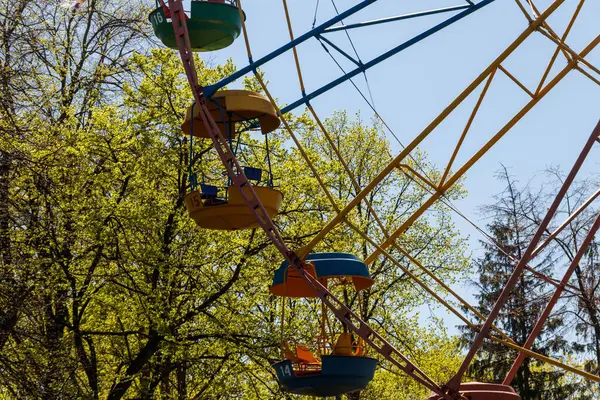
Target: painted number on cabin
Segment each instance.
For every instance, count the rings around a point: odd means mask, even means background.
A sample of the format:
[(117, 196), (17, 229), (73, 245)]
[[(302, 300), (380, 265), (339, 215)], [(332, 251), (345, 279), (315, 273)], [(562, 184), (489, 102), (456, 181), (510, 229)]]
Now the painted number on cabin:
[(292, 373), (289, 365), (284, 365), (286, 366), (280, 366), (281, 375), (284, 376), (292, 376)]
[(155, 25), (157, 25), (164, 22), (164, 19), (162, 14), (160, 13), (155, 13), (152, 17), (152, 23)]
[(197, 208), (201, 207), (200, 195), (199, 197), (199, 195), (195, 195), (191, 197), (192, 205), (195, 207), (193, 208)]

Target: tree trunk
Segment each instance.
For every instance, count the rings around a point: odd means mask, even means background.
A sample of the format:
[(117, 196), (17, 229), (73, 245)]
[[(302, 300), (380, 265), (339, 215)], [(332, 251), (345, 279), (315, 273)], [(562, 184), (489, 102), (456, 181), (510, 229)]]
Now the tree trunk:
[(125, 375), (119, 382), (113, 385), (107, 398), (107, 400), (120, 400), (131, 385), (136, 374), (140, 372), (153, 355), (158, 351), (163, 338), (163, 337), (155, 331), (150, 331), (149, 339), (126, 370)]

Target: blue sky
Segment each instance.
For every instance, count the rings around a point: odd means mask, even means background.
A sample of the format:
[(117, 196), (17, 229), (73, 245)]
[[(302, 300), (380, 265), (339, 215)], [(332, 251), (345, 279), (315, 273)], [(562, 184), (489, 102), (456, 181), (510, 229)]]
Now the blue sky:
[[(526, 28), (527, 22), (513, 1), (497, 0), (492, 4), (366, 72), (377, 110), (403, 142), (407, 143), (418, 134), (495, 58)], [(577, 72), (572, 72), (485, 156), (466, 176), (465, 185), (470, 195), (457, 203), (461, 210), (483, 226), (486, 221), (476, 212), (479, 206), (492, 201), (492, 196), (503, 189), (503, 184), (493, 179), (502, 162), (522, 182), (542, 178), (544, 169), (551, 165), (559, 165), (566, 169), (570, 167), (600, 116), (600, 87)], [(455, 163), (457, 168), (529, 100), (528, 96), (505, 76), (498, 75)], [(243, 4), (247, 17), (247, 24), (254, 60), (288, 42), (288, 36), (282, 3), (274, 0), (244, 0)], [(447, 17), (440, 15), (351, 30), (350, 34), (361, 58), (365, 62)], [(503, 65), (527, 85), (534, 89), (555, 47), (539, 34), (535, 34)], [(462, 108), (446, 121), (420, 146), (437, 165), (444, 167), (476, 98), (471, 96)], [(340, 71), (314, 38), (298, 47), (307, 92), (312, 91), (340, 75)], [(301, 96), (291, 52), (289, 52), (263, 66), (271, 91), (283, 105), (290, 103)], [(426, 0), (416, 1), (381, 0), (345, 21), (351, 23), (460, 4), (462, 0)], [(352, 113), (360, 111), (364, 119), (371, 118), (372, 111), (348, 81), (311, 102), (322, 118), (337, 110), (345, 109)], [(572, 48), (579, 51), (599, 33), (597, 18), (600, 14), (600, 2), (587, 1), (568, 41)], [(296, 37), (312, 27), (317, 0), (287, 0)], [(248, 64), (244, 43), (241, 38), (228, 48), (201, 57), (219, 63), (231, 57), (239, 68)], [(578, 1), (568, 0), (548, 22), (561, 35)], [(470, 236), (471, 249), (476, 255), (480, 250), (477, 240), (482, 237), (457, 216), (456, 223), (463, 233)], [(335, 16), (331, 0), (319, 0), (318, 23)], [(327, 36), (347, 51), (352, 51), (343, 31)], [(589, 175), (597, 169), (596, 148), (585, 164), (583, 175)], [(359, 2), (336, 0), (337, 7), (341, 11)], [(600, 50), (595, 50), (587, 59), (600, 66)], [(358, 75), (354, 80), (366, 94), (364, 78)], [(543, 10), (551, 2), (538, 0), (535, 4)], [(554, 72), (566, 64), (560, 57)], [(337, 57), (347, 69), (352, 65)], [(394, 143), (395, 154), (401, 148)]]

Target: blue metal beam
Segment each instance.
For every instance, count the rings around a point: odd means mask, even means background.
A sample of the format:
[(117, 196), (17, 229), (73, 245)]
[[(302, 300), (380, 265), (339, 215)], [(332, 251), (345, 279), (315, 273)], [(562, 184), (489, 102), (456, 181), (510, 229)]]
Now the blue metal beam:
[(323, 32), (328, 28), (337, 23), (361, 10), (377, 1), (378, 0), (364, 0), (352, 7), (327, 21), (315, 28), (291, 41), (285, 45), (254, 62), (250, 59), (250, 64), (224, 79), (215, 84), (204, 87), (204, 97), (211, 97), (217, 90), (242, 77), (248, 73), (256, 70), (257, 68), (296, 46), (317, 35)]
[(342, 76), (314, 91), (302, 97), (296, 101), (281, 109), (282, 114), (287, 113), (302, 105), (307, 104), (313, 99), (344, 82), (376, 65), (396, 54), (406, 49), (428, 37), (491, 3), (496, 0), (483, 0), (476, 5), (470, 7), (427, 30), (366, 63), (362, 67), (358, 67)]
[[(351, 61), (356, 65), (360, 67), (363, 66), (361, 62), (356, 60), (351, 56), (344, 51), (342, 49), (326, 38), (318, 34), (317, 38), (320, 42), (322, 40), (345, 57)], [(322, 43), (321, 43), (325, 51), (329, 52), (329, 49)]]
[(475, 5), (464, 4), (464, 5), (455, 6), (431, 10), (426, 11), (407, 14), (375, 20), (368, 21), (352, 24), (332, 27), (325, 29), (324, 33), (328, 33), (343, 30), (345, 30), (386, 23), (414, 18), (431, 15), (449, 12), (456, 11), (472, 7)]

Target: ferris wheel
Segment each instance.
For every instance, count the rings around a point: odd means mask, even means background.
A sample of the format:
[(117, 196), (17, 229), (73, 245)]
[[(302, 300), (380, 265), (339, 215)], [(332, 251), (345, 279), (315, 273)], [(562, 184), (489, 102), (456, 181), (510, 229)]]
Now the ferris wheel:
[[(280, 384), (287, 392), (317, 396), (335, 396), (365, 388), (373, 378), (377, 365), (376, 353), (433, 393), (430, 399), (506, 400), (520, 398), (509, 385), (525, 357), (531, 357), (577, 374), (588, 380), (600, 382), (600, 377), (537, 353), (530, 350), (574, 270), (600, 226), (600, 217), (594, 222), (561, 281), (557, 283), (527, 265), (555, 236), (594, 199), (589, 200), (549, 236), (542, 236), (595, 141), (600, 140), (600, 122), (594, 129), (521, 259), (515, 261), (515, 269), (488, 316), (481, 314), (418, 259), (403, 249), (396, 241), (437, 202), (447, 201), (446, 194), (493, 146), (571, 72), (576, 71), (600, 86), (600, 70), (586, 58), (600, 42), (600, 35), (596, 35), (582, 50), (575, 50), (568, 44), (569, 34), (581, 13), (585, 0), (577, 1), (563, 33), (557, 33), (549, 23), (550, 17), (559, 12), (565, 0), (550, 1), (542, 11), (533, 1), (514, 0), (514, 5), (522, 16), (523, 31), (421, 132), (409, 143), (366, 186), (360, 186), (310, 101), (429, 37), (439, 33), (490, 5), (494, 0), (466, 0), (455, 6), (421, 11), (357, 23), (344, 23), (349, 17), (356, 16), (379, 0), (362, 0), (344, 10), (336, 10), (336, 15), (298, 36), (293, 32), (290, 12), (286, 0), (282, 0), (289, 37), (286, 44), (255, 60), (251, 48), (252, 38), (244, 22), (254, 16), (245, 14), (241, 0), (192, 0), (189, 12), (184, 11), (182, 0), (157, 0), (155, 9), (149, 17), (155, 33), (164, 45), (179, 51), (194, 97), (181, 128), (190, 141), (190, 153), (194, 140), (210, 140), (227, 173), (223, 186), (208, 184), (195, 170), (191, 153), (188, 178), (190, 191), (185, 200), (188, 213), (200, 228), (212, 230), (234, 230), (262, 228), (284, 259), (270, 286), (271, 293), (282, 298), (318, 298), (321, 302), (321, 333), (315, 340), (318, 351), (290, 341), (282, 341), (282, 360), (273, 365)], [(330, 291), (332, 282), (359, 293), (374, 284), (368, 266), (379, 257), (385, 257), (477, 333), (458, 371), (444, 384), (438, 384)], [(282, 193), (274, 187), (269, 154), (269, 134), (279, 128), (288, 134), (314, 175), (336, 214), (312, 239), (308, 245), (300, 249), (289, 248), (273, 222), (282, 206)], [(493, 324), (500, 310), (520, 276), (526, 270), (556, 287), (555, 291), (525, 343), (516, 343)], [(528, 101), (461, 166), (453, 171), (454, 164), (488, 91), (502, 73), (528, 96)], [(322, 132), (358, 193), (347, 205), (339, 207), (320, 177), (319, 171), (305, 152), (287, 114), (303, 106)], [(328, 33), (435, 15), (443, 16), (442, 20), (366, 62), (348, 53), (328, 37)], [(428, 189), (429, 195), (414, 212), (392, 231), (384, 228), (367, 196), (392, 173), (399, 170), (415, 184)], [(422, 141), (438, 133), (436, 129), (457, 110), (471, 107), (464, 127), (455, 146), (448, 149), (448, 163), (439, 179), (434, 180), (409, 161)], [(321, 87), (309, 92), (305, 87), (297, 45), (316, 39), (326, 49), (350, 61), (353, 67)], [(249, 64), (214, 85), (203, 87), (199, 85), (192, 53), (225, 49), (241, 35), (245, 43)], [(462, 383), (463, 375), (485, 340), (496, 342), (519, 353), (503, 384)], [(513, 75), (504, 64), (519, 47), (534, 35), (549, 41), (556, 48), (535, 88), (530, 88)], [(293, 56), (301, 97), (280, 109), (258, 68), (289, 52)], [(317, 253), (312, 250), (342, 223), (350, 228), (374, 249), (364, 261), (349, 253)], [(259, 130), (264, 136), (268, 170), (240, 164), (239, 155), (248, 150), (238, 139), (247, 130)], [(369, 208), (386, 239), (380, 243), (355, 225), (349, 216), (360, 203)], [(248, 74), (253, 74), (264, 94), (249, 91), (222, 89)], [(418, 271), (432, 280), (437, 287), (431, 287), (391, 255), (391, 247), (403, 253)], [(482, 321), (480, 325), (474, 324), (441, 296), (442, 291)], [(329, 316), (334, 316), (344, 331), (334, 339)], [(567, 61), (557, 72), (555, 66), (560, 57)], [(475, 97), (474, 105), (467, 104), (466, 98)]]

